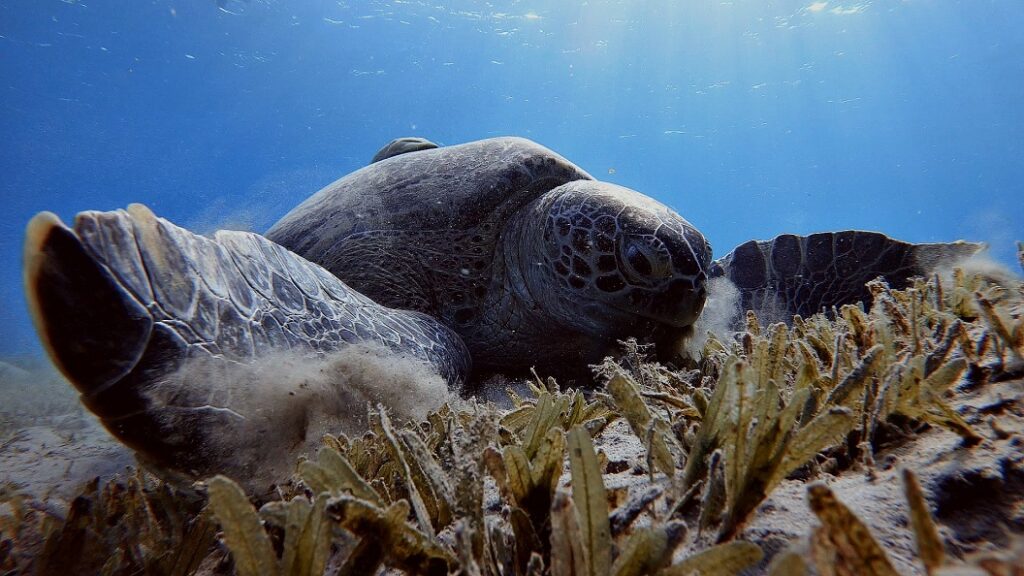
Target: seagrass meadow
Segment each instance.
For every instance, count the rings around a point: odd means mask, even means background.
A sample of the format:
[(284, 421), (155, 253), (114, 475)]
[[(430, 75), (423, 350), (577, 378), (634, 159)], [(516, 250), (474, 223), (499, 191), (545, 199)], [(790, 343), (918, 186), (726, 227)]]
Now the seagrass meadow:
[[(368, 407), (369, 430), (361, 436), (326, 435), (319, 450), (295, 463), (293, 476), (270, 499), (252, 501), (232, 478), (218, 476), (188, 487), (166, 482), (141, 469), (91, 481), (73, 499), (48, 499), (13, 483), (0, 487), (0, 570), (4, 574), (237, 574), (241, 575), (398, 574), (532, 575), (921, 574), (1024, 574), (1024, 284), (1017, 278), (963, 268), (895, 290), (878, 280), (868, 285), (874, 297), (870, 309), (849, 305), (829, 313), (765, 326), (752, 311), (736, 334), (709, 336), (699, 357), (680, 367), (657, 364), (643, 345), (624, 341), (621, 355), (595, 367), (593, 390), (564, 389), (543, 374), (513, 391), (505, 408), (474, 400), (445, 405), (422, 422), (397, 421), (381, 406)], [(5, 450), (18, 434), (5, 428)]]

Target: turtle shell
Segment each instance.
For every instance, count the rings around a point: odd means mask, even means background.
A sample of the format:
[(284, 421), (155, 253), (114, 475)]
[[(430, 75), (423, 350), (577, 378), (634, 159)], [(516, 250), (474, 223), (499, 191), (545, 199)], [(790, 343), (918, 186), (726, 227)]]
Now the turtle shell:
[(375, 162), (330, 184), (293, 209), (268, 231), (265, 237), (322, 266), (360, 292), (386, 306), (422, 311), (452, 325), (474, 313), (490, 288), (496, 242), (509, 216), (537, 197), (566, 182), (591, 178), (587, 173), (558, 154), (525, 138), (501, 137), (454, 146), (408, 152)]

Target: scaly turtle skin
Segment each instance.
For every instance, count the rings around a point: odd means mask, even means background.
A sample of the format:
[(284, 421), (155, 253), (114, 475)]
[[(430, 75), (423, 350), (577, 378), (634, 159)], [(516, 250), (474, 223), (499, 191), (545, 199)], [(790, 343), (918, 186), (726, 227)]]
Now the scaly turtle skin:
[(401, 139), (383, 148), (370, 165), (336, 181), (295, 208), (263, 236), (241, 232), (218, 232), (212, 239), (192, 234), (133, 204), (127, 211), (80, 213), (71, 229), (46, 212), (29, 223), (25, 256), (25, 285), (36, 328), (55, 363), (81, 392), (83, 401), (117, 437), (159, 466), (200, 476), (224, 470), (233, 457), (230, 441), (205, 450), (209, 439), (230, 436), (244, 415), (217, 377), (193, 381), (180, 375), (182, 366), (195, 358), (227, 369), (282, 350), (313, 357), (368, 342), (429, 365), (455, 388), (493, 372), (521, 373), (531, 367), (549, 373), (578, 375), (613, 350), (617, 340), (632, 336), (669, 341), (688, 332), (704, 306), (708, 276), (727, 276), (739, 286), (745, 307), (771, 306), (781, 314), (806, 313), (865, 298), (863, 283), (880, 274), (895, 284), (929, 271), (939, 257), (969, 255), (980, 248), (975, 244), (911, 245), (868, 232), (843, 232), (747, 243), (713, 264), (706, 239), (675, 211), (637, 192), (596, 180), (552, 151), (522, 138), (498, 138), (443, 148), (421, 140)]

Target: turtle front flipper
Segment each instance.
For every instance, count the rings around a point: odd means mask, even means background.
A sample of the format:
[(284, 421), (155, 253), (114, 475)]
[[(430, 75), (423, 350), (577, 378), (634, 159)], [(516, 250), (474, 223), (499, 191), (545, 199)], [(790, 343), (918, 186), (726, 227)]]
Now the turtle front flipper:
[(758, 311), (768, 321), (789, 321), (794, 314), (806, 316), (846, 304), (871, 301), (865, 283), (881, 276), (894, 288), (904, 288), (909, 278), (928, 275), (938, 268), (972, 256), (984, 248), (983, 244), (963, 242), (924, 244), (913, 244), (893, 239), (880, 233), (861, 231), (843, 231), (800, 236), (785, 234), (768, 241), (748, 241), (712, 264), (712, 277), (726, 276), (739, 290), (743, 309)]
[[(197, 477), (226, 472), (242, 478), (273, 475), (272, 465), (293, 466), (295, 448), (301, 444), (311, 420), (308, 404), (339, 402), (356, 377), (347, 372), (322, 390), (310, 390), (309, 371), (324, 372), (322, 359), (349, 350), (352, 344), (372, 345), (376, 350), (423, 365), (453, 386), (459, 386), (469, 372), (469, 356), (457, 335), (426, 315), (385, 308), (346, 286), (328, 272), (256, 234), (220, 231), (212, 238), (195, 235), (157, 217), (140, 204), (123, 211), (79, 213), (72, 230), (51, 213), (40, 213), (29, 223), (25, 248), (25, 281), (28, 301), (38, 333), (54, 363), (81, 393), (83, 402), (116, 437), (158, 466)], [(366, 399), (362, 397), (352, 409), (362, 414)]]

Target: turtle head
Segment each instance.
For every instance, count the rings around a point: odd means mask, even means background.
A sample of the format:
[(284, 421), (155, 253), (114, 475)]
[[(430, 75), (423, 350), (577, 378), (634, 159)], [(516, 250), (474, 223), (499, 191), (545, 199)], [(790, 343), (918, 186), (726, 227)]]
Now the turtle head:
[(642, 194), (620, 186), (596, 181), (580, 180), (559, 186), (533, 202), (522, 214), (519, 266), (525, 283), (534, 302), (542, 302), (548, 313), (586, 333), (594, 333), (609, 337), (640, 336), (645, 327), (686, 328), (695, 322), (705, 304), (707, 273), (710, 266), (711, 248), (701, 233), (673, 210)]

